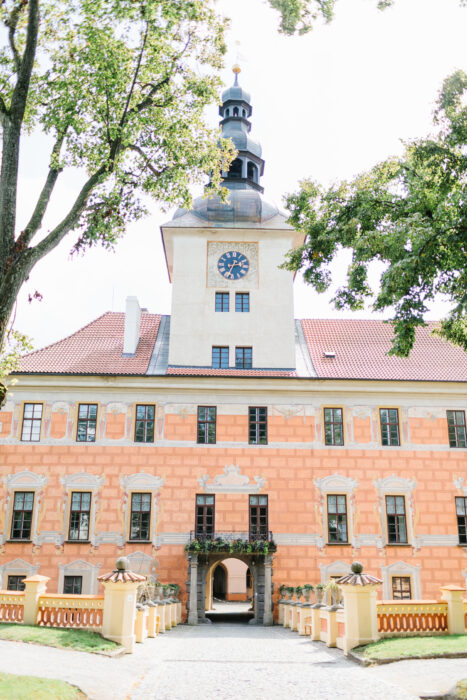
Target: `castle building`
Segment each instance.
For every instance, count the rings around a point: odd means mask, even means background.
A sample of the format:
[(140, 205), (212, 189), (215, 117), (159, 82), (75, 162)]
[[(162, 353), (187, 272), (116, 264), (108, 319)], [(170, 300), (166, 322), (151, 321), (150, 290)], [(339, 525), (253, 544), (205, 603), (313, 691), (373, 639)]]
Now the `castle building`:
[[(230, 193), (225, 204), (217, 197), (195, 199), (192, 210), (180, 210), (161, 230), (173, 296), (171, 316), (147, 312), (130, 296), (124, 313), (107, 312), (73, 335), (24, 357), (16, 384), (0, 414), (0, 589), (19, 589), (25, 576), (38, 572), (51, 577), (51, 591), (90, 594), (97, 593), (97, 575), (112, 568), (117, 556), (128, 555), (133, 570), (181, 585), (189, 622), (203, 621), (214, 596), (238, 601), (252, 595), (256, 623), (271, 624), (278, 585), (316, 584), (347, 573), (351, 562), (358, 558), (369, 572), (383, 579), (383, 599), (436, 598), (440, 584), (467, 582), (467, 530), (466, 353), (431, 334), (431, 327), (420, 329), (410, 358), (389, 357), (392, 329), (381, 321), (293, 319), (293, 273), (280, 268), (287, 251), (302, 243), (302, 236), (287, 225), (285, 216), (264, 198), (261, 177), (265, 166), (260, 145), (251, 135), (251, 96), (239, 85), (237, 73), (234, 85), (223, 93), (220, 114), (223, 135), (232, 139), (239, 153), (223, 180)], [(196, 555), (196, 544), (243, 541), (242, 551), (213, 549)]]

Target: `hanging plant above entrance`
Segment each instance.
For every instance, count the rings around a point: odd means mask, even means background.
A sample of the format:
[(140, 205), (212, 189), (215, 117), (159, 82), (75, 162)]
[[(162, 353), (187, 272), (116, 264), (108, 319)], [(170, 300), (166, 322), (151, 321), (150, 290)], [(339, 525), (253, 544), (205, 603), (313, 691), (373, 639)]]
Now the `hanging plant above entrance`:
[(207, 553), (252, 554), (261, 554), (265, 555), (276, 552), (277, 547), (273, 540), (257, 540), (251, 541), (247, 539), (226, 539), (219, 537), (214, 538), (196, 538), (191, 540), (185, 547), (185, 551), (195, 553)]

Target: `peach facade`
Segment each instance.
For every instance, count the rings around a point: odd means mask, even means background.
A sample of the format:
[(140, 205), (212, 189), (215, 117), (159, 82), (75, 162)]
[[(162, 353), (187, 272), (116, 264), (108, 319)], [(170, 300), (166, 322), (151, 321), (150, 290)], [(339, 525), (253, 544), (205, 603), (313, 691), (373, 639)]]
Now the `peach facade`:
[[(268, 495), (268, 526), (278, 547), (273, 562), (274, 586), (324, 582), (331, 576), (346, 574), (354, 558), (363, 561), (365, 570), (383, 579), (383, 599), (390, 599), (392, 576), (410, 577), (412, 598), (435, 598), (445, 581), (464, 586), (467, 578), (467, 545), (460, 546), (454, 497), (467, 495), (467, 450), (449, 447), (445, 410), (464, 410), (466, 399), (463, 384), (407, 382), (323, 381), (234, 378), (211, 379), (186, 377), (98, 378), (21, 376), (0, 416), (2, 431), (0, 497), (0, 588), (7, 588), (8, 575), (48, 575), (51, 590), (63, 591), (64, 575), (83, 575), (83, 594), (98, 594), (97, 575), (111, 569), (118, 555), (129, 555), (136, 573), (156, 573), (161, 580), (179, 584), (186, 597), (187, 557), (184, 548), (195, 526), (195, 495), (212, 492), (215, 496), (215, 530), (221, 532), (248, 532), (249, 494)], [(11, 541), (12, 500), (16, 491), (34, 491), (34, 509), (30, 542)], [(89, 542), (68, 542), (71, 492), (92, 492)], [(129, 504), (133, 492), (151, 493), (151, 522), (148, 542), (129, 542)], [(348, 544), (329, 545), (327, 533), (327, 494), (346, 495)], [(408, 544), (388, 544), (385, 495), (404, 496)], [(134, 443), (135, 404), (154, 403), (158, 407), (154, 444)], [(77, 403), (98, 403), (97, 440), (90, 444), (76, 443)], [(44, 401), (40, 441), (35, 443), (20, 441), (23, 403)], [(382, 447), (378, 411), (382, 405), (399, 408), (401, 446)], [(323, 407), (342, 406), (344, 418), (344, 447), (324, 445)], [(268, 444), (259, 446), (248, 445), (248, 406), (268, 406)], [(217, 432), (215, 445), (197, 445), (197, 405), (217, 406)]]

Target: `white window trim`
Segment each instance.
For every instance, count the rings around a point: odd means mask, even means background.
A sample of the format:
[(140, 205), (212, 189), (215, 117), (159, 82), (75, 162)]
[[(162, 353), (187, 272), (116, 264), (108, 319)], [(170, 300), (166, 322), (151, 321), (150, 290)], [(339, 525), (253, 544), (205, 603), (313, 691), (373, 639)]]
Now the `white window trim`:
[(35, 575), (39, 569), (39, 564), (34, 565), (18, 558), (0, 566), (0, 589), (7, 590), (8, 580), (8, 576), (14, 575), (12, 576), (24, 575), (27, 577)]
[(62, 508), (63, 514), (61, 540), (60, 545), (68, 540), (70, 512), (70, 493), (73, 491), (85, 492), (83, 491), (92, 492), (89, 530), (89, 540), (92, 546), (96, 546), (96, 535), (95, 531), (96, 515), (98, 511), (99, 492), (105, 481), (105, 477), (99, 477), (95, 475), (87, 473), (84, 470), (76, 474), (69, 475), (59, 478), (63, 488)]
[(131, 499), (130, 494), (134, 492), (143, 493), (151, 493), (151, 510), (150, 533), (149, 541), (153, 546), (157, 546), (157, 536), (156, 532), (157, 518), (158, 492), (166, 481), (162, 478), (141, 472), (136, 474), (126, 476), (119, 479), (124, 492), (123, 497), (124, 528), (123, 537), (123, 541), (129, 543), (129, 529), (131, 510)]
[(414, 510), (413, 493), (417, 485), (416, 480), (406, 479), (393, 475), (383, 479), (374, 480), (374, 485), (378, 493), (378, 510), (379, 510), (383, 544), (384, 547), (389, 546), (399, 546), (395, 543), (388, 544), (386, 503), (385, 496), (396, 496), (401, 495), (405, 497), (405, 504), (407, 535), (407, 543), (404, 543), (405, 546), (410, 545), (415, 546), (414, 519)]
[(82, 595), (97, 595), (98, 583), (97, 579), (101, 565), (100, 563), (94, 565), (83, 560), (76, 560), (67, 564), (59, 564), (58, 591), (63, 594), (64, 582), (65, 576), (82, 576)]
[(40, 545), (40, 541), (37, 531), (41, 501), (44, 488), (49, 480), (46, 476), (34, 473), (27, 470), (15, 474), (11, 474), (3, 477), (6, 491), (6, 495), (4, 507), (5, 515), (4, 531), (0, 536), (0, 546), (10, 539), (11, 531), (11, 521), (13, 512), (14, 498), (14, 492), (19, 491), (34, 491), (33, 515), (31, 527), (31, 535), (30, 539), (35, 546)]
[(316, 487), (320, 492), (319, 508), (322, 525), (322, 534), (318, 546), (322, 548), (328, 544), (327, 517), (327, 495), (346, 495), (348, 543), (354, 547), (356, 546), (354, 529), (355, 511), (355, 491), (359, 482), (356, 480), (337, 473), (319, 479), (315, 479), (314, 483)]
[(384, 566), (381, 567), (383, 586), (383, 600), (392, 600), (392, 585), (391, 580), (393, 576), (409, 576), (413, 585), (411, 590), (412, 598), (415, 600), (421, 600), (422, 596), (421, 577), (420, 573), (421, 569), (420, 565), (412, 565), (402, 561), (398, 561), (390, 565)]

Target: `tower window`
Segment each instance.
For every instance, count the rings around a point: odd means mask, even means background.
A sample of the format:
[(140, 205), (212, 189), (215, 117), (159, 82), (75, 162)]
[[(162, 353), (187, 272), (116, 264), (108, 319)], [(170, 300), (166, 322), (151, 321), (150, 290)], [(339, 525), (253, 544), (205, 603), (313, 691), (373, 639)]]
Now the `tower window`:
[(215, 312), (229, 312), (229, 292), (216, 292), (215, 299)]
[(249, 294), (248, 292), (237, 292), (235, 299), (235, 312), (250, 312)]
[(242, 116), (245, 117), (246, 117), (246, 112), (244, 108), (242, 111)]
[(241, 159), (237, 158), (232, 163), (229, 170), (229, 177), (232, 178), (241, 178), (242, 176), (242, 163)]
[(259, 181), (258, 180), (258, 171), (257, 167), (254, 163), (250, 162), (248, 162), (247, 167), (247, 177), (255, 182)]
[(233, 115), (234, 117), (238, 117), (239, 115), (239, 111), (238, 107), (234, 107), (233, 110)]
[(225, 111), (225, 116), (229, 116), (229, 109), (228, 107)]
[(235, 347), (235, 367), (238, 369), (252, 369), (252, 347)]
[(229, 368), (229, 347), (212, 346), (212, 368)]

